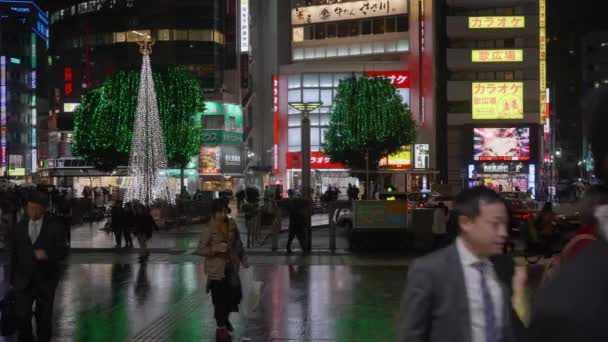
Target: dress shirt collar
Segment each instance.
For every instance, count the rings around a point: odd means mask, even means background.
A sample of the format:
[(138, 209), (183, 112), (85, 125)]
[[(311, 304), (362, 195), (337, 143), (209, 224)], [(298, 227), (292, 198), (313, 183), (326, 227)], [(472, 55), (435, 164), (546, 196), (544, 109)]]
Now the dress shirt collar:
[(466, 266), (473, 266), (481, 262), (487, 265), (491, 264), (488, 258), (480, 258), (474, 255), (466, 246), (461, 236), (456, 239), (456, 247), (458, 251), (459, 256), (463, 265)]

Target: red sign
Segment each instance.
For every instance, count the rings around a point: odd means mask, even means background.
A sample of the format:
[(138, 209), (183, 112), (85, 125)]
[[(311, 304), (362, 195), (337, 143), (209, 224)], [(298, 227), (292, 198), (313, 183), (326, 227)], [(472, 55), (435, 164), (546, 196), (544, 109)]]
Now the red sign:
[(64, 95), (67, 96), (71, 95), (73, 91), (73, 77), (72, 68), (68, 67), (64, 68), (64, 84), (65, 82), (64, 91)]
[(279, 172), (278, 143), (279, 137), (278, 138), (279, 122), (278, 124), (279, 118), (279, 80), (278, 75), (273, 75), (273, 102), (274, 124), (274, 133), (273, 156), (273, 163), (274, 173), (278, 174)]
[[(336, 163), (331, 161), (331, 159), (322, 152), (311, 152), (311, 169), (346, 169), (347, 167), (340, 163)], [(301, 169), (302, 165), (302, 159), (301, 152), (287, 152), (287, 169)]]
[(391, 84), (397, 88), (410, 88), (411, 79), (409, 71), (368, 71), (365, 76), (372, 77), (385, 78), (391, 82)]

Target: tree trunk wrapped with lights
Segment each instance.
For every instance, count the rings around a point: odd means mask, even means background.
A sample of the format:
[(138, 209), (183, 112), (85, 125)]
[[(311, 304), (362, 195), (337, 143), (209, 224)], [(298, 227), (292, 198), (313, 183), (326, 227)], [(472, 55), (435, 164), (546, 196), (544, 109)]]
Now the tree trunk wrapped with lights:
[(162, 200), (170, 203), (174, 201), (168, 178), (161, 175), (161, 170), (167, 169), (167, 157), (156, 97), (150, 62), (150, 55), (153, 43), (148, 37), (140, 42), (140, 50), (143, 56), (138, 98), (129, 163), (129, 184), (125, 196), (125, 203), (136, 200), (147, 206), (151, 205), (157, 200)]

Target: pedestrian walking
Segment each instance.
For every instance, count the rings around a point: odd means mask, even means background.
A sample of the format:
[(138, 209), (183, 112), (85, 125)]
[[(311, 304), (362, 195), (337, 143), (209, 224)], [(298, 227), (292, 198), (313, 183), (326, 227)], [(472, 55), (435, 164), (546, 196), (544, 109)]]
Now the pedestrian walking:
[(217, 199), (212, 202), (212, 216), (211, 223), (203, 230), (198, 247), (198, 254), (205, 257), (205, 271), (208, 277), (207, 292), (211, 292), (212, 300), (214, 307), (214, 314), (217, 326), (216, 335), (216, 342), (231, 341), (231, 335), (233, 331), (229, 318), (230, 312), (238, 312), (238, 307), (242, 298), (242, 290), (239, 275), (239, 269), (241, 265), (246, 268), (248, 267), (245, 251), (240, 238), (240, 233), (234, 220), (228, 217), (223, 201)]
[[(531, 341), (572, 342), (570, 341), (601, 342), (608, 341), (608, 329), (606, 329), (606, 317), (608, 317), (608, 260), (608, 205), (600, 204), (594, 210), (594, 217), (597, 222), (597, 240), (589, 242), (571, 259), (563, 263), (555, 277), (536, 293), (529, 330)], [(604, 184), (608, 184), (608, 136), (605, 131), (608, 126), (608, 116), (606, 110), (608, 103), (608, 89), (597, 89), (586, 105), (591, 119), (590, 130), (591, 144), (595, 167), (595, 174)]]
[(111, 217), (110, 224), (112, 232), (114, 235), (116, 243), (115, 248), (122, 248), (123, 235), (127, 240), (125, 235), (129, 234), (126, 230), (125, 210), (123, 207), (122, 201), (119, 200), (114, 202), (114, 204), (111, 209)]
[(291, 245), (295, 237), (297, 239), (302, 251), (305, 251), (305, 231), (304, 233), (306, 218), (304, 209), (307, 204), (305, 200), (299, 199), (291, 199), (288, 204), (289, 214), (289, 234), (286, 248), (288, 255), (292, 253)]
[(124, 228), (123, 233), (123, 237), (125, 241), (125, 248), (132, 248), (133, 246), (132, 235), (135, 231), (136, 214), (135, 205), (133, 202), (130, 202), (125, 205), (123, 212)]
[(9, 268), (7, 272), (10, 286), (15, 293), (16, 303), (15, 311), (18, 321), (18, 337), (20, 342), (27, 342), (34, 341), (32, 326), (32, 307), (35, 306), (35, 313), (37, 333), (37, 341), (42, 342), (52, 341), (52, 317), (55, 292), (59, 279), (61, 268), (60, 264), (66, 255), (65, 231), (62, 221), (52, 217), (48, 212), (48, 198), (44, 193), (32, 193), (27, 201), (27, 211), (28, 218), (20, 222), (11, 233), (8, 242)]
[(135, 234), (137, 238), (139, 245), (140, 249), (140, 253), (139, 260), (143, 263), (147, 261), (150, 253), (148, 249), (147, 243), (151, 238), (154, 231), (158, 229), (150, 213), (150, 210), (144, 205), (140, 203), (137, 203), (135, 213)]
[(447, 247), (414, 261), (408, 274), (407, 285), (402, 301), (398, 342), (508, 342), (517, 341), (518, 333), (524, 328), (512, 309), (511, 300), (512, 296), (517, 299), (523, 297), (523, 281), (526, 275), (519, 270), (515, 274), (514, 263), (510, 256), (500, 254), (507, 239), (508, 215), (506, 205), (496, 192), (484, 187), (477, 187), (463, 191), (456, 199), (453, 211), (457, 218), (460, 231), (456, 242)]

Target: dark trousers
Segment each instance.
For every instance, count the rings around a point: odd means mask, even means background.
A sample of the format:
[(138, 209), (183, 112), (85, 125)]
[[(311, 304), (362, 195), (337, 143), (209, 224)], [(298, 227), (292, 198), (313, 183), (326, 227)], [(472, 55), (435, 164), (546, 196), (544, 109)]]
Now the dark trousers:
[(125, 245), (128, 247), (132, 247), (133, 245), (132, 237), (131, 233), (129, 229), (124, 229), (122, 235), (123, 236), (125, 241)]
[[(124, 229), (123, 231), (122, 227), (112, 227), (112, 231), (114, 235), (116, 243), (116, 246), (120, 247), (122, 244)], [(126, 241), (126, 237), (125, 235), (125, 239)]]
[(291, 245), (293, 241), (296, 236), (302, 250), (304, 250), (304, 241), (305, 239), (304, 228), (302, 225), (298, 224), (294, 224), (290, 223), (289, 228), (289, 233), (287, 245), (287, 250), (291, 250)]
[(65, 231), (66, 241), (67, 246), (70, 246), (71, 244), (71, 227), (72, 217), (68, 217), (64, 216), (63, 219), (64, 227)]
[[(28, 288), (19, 291), (15, 291), (16, 299), (16, 306), (15, 310), (18, 321), (18, 337), (20, 342), (31, 342), (35, 341), (33, 336), (32, 321), (33, 314), (36, 320), (38, 342), (50, 342), (52, 335), (52, 316), (55, 291), (56, 285), (43, 284), (51, 288), (41, 286), (38, 282), (32, 281), (32, 283)], [(32, 306), (35, 302), (35, 314), (32, 310)]]
[(231, 284), (229, 280), (232, 276), (229, 270), (226, 277), (221, 280), (210, 280), (208, 287), (211, 292), (212, 300), (214, 307), (214, 317), (216, 321), (217, 327), (230, 328), (232, 327), (229, 321), (229, 316), (231, 312), (238, 312), (238, 306), (241, 300), (242, 296), (240, 284)]

